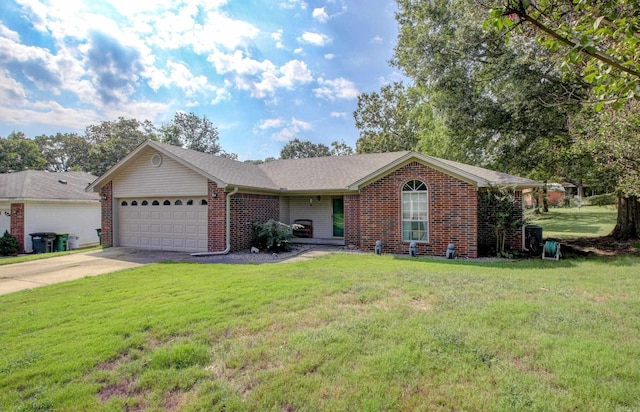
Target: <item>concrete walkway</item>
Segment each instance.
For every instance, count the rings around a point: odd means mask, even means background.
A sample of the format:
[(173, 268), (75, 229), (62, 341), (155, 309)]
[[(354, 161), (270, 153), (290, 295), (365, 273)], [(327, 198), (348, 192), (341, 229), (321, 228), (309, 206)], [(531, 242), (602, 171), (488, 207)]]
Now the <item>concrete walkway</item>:
[(165, 260), (178, 261), (189, 261), (191, 257), (186, 253), (151, 251), (141, 251), (133, 249), (115, 247), (101, 250), (84, 252), (21, 263), (0, 266), (0, 295), (51, 284), (73, 280), (88, 276), (94, 276)]

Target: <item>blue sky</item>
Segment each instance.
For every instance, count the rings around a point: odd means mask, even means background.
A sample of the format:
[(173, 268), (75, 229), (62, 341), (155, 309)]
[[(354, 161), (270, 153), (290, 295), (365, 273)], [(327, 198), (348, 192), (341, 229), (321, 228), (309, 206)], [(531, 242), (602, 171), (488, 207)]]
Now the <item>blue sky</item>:
[(397, 35), (395, 0), (316, 1), (288, 0), (259, 1), (192, 0), (4, 0), (0, 12), (0, 137), (15, 131), (24, 131), (29, 137), (60, 132), (83, 132), (87, 126), (120, 117), (150, 120), (158, 127), (169, 121), (178, 110), (207, 116), (218, 129), (223, 150), (239, 154), (240, 160), (278, 157), (281, 147), (294, 138), (330, 145), (332, 141), (343, 140), (354, 148), (358, 135), (352, 114), (356, 107), (358, 93), (378, 91), (382, 85), (401, 79), (401, 74), (389, 65)]

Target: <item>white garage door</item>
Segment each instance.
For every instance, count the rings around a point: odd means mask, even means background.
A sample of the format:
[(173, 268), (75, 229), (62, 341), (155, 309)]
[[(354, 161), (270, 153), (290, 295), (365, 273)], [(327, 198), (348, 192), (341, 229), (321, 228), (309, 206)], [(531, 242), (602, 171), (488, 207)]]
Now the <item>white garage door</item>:
[(134, 248), (174, 251), (201, 252), (207, 251), (207, 209), (206, 200), (201, 198), (130, 198), (118, 200), (119, 238), (119, 245)]

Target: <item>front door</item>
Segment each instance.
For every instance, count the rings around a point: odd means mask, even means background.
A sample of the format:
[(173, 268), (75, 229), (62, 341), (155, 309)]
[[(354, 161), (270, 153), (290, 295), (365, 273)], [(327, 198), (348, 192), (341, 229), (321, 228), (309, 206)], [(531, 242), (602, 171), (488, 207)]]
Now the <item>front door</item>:
[(333, 208), (333, 237), (344, 237), (344, 200), (341, 196), (341, 198), (332, 198)]

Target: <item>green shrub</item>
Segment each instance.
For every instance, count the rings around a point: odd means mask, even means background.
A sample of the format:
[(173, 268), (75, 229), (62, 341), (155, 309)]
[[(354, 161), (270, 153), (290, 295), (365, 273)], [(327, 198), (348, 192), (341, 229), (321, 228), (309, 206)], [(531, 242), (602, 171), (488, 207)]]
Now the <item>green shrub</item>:
[(6, 229), (4, 235), (0, 239), (0, 255), (6, 256), (11, 255), (16, 255), (20, 248), (19, 244), (16, 237), (10, 234)]
[(591, 206), (596, 206), (615, 205), (617, 201), (617, 197), (616, 193), (608, 193), (606, 194), (596, 195), (588, 197), (587, 200)]
[(253, 221), (252, 234), (252, 246), (271, 252), (291, 251), (291, 246), (290, 241), (293, 236), (292, 227), (276, 220), (270, 220), (264, 223), (260, 223), (259, 221)]

